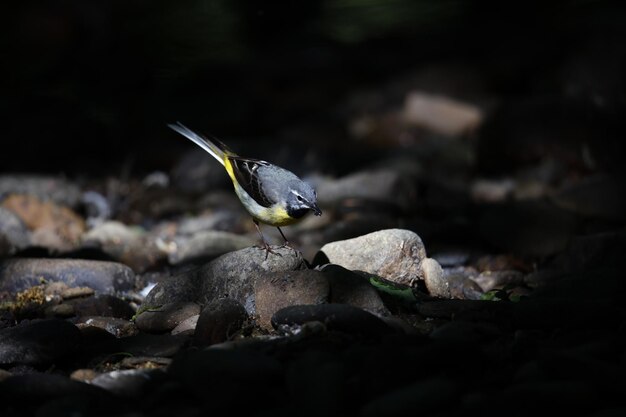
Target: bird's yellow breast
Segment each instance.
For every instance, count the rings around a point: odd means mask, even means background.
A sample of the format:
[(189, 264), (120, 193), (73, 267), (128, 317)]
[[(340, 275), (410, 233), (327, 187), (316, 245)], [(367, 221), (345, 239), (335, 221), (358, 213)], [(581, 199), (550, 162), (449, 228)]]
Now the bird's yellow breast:
[(298, 221), (298, 219), (291, 217), (283, 207), (277, 206), (276, 205), (271, 207), (267, 208), (259, 213), (255, 213), (255, 217), (260, 221), (267, 224), (274, 226), (285, 226), (290, 225)]

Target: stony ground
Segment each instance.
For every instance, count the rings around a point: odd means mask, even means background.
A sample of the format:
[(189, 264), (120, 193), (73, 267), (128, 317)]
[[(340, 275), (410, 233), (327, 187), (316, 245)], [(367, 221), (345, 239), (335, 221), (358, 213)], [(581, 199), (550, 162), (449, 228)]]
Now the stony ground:
[[(366, 121), (354, 119), (355, 135), (376, 148), (377, 164), (365, 157), (348, 173), (328, 176), (313, 172), (305, 178), (316, 186), (324, 214), (285, 229), (292, 247), (274, 246), (275, 253), (265, 254), (253, 226), (216, 163), (192, 151), (168, 172), (155, 172), (136, 179), (104, 178), (91, 179), (9, 174), (0, 175), (0, 406), (2, 416), (152, 416), (167, 415), (194, 416), (240, 412), (252, 415), (398, 416), (403, 415), (524, 415), (546, 411), (569, 415), (618, 416), (626, 414), (626, 335), (625, 282), (621, 263), (626, 245), (623, 180), (609, 169), (600, 169), (581, 153), (574, 162), (569, 146), (555, 140), (541, 159), (529, 159), (527, 153), (507, 153), (506, 145), (485, 141), (476, 144), (463, 135), (467, 127), (480, 122), (480, 112), (451, 102), (434, 102), (416, 92), (407, 102), (403, 117), (419, 119), (423, 105), (452, 106), (442, 127), (429, 118), (431, 135), (413, 136), (417, 151), (380, 153), (381, 142), (396, 150), (388, 114)], [(507, 167), (506, 175), (478, 176), (475, 165), (496, 153), (501, 159), (495, 165)], [(264, 227), (265, 236), (275, 244), (283, 242), (275, 229)]]

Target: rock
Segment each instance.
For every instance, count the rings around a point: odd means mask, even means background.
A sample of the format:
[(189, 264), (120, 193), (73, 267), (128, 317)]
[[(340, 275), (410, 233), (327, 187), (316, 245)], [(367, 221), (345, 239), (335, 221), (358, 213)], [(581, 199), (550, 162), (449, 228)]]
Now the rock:
[(81, 192), (79, 186), (61, 178), (27, 175), (0, 175), (0, 199), (5, 196), (11, 194), (17, 194), (30, 195), (38, 198), (41, 200), (49, 200), (55, 203), (71, 207), (76, 207), (79, 203), (81, 199)]
[(135, 323), (139, 330), (150, 333), (160, 333), (169, 332), (183, 321), (192, 316), (200, 314), (200, 305), (192, 302), (179, 302), (177, 303), (165, 304), (153, 309), (146, 309), (136, 316)]
[(512, 179), (506, 178), (497, 180), (489, 179), (475, 179), (470, 186), (470, 193), (473, 201), (479, 203), (496, 203), (505, 201), (511, 197), (516, 187), (516, 183)]
[(129, 304), (129, 303), (117, 297), (106, 294), (80, 299), (72, 299), (65, 302), (73, 306), (75, 314), (80, 317), (91, 316), (96, 316), (113, 317), (128, 320), (133, 317), (135, 313), (134, 309)]
[(445, 279), (448, 285), (450, 292), (450, 298), (460, 299), (477, 300), (481, 299), (484, 293), (480, 286), (470, 278), (461, 273), (457, 273), (447, 274)]
[(203, 213), (197, 216), (191, 217), (185, 217), (178, 222), (177, 234), (183, 236), (189, 236), (206, 231), (233, 230), (239, 220), (239, 216), (234, 214), (227, 209), (223, 209), (220, 211), (216, 210), (208, 213)]
[(472, 279), (479, 285), (483, 292), (488, 292), (494, 289), (504, 289), (505, 287), (516, 286), (523, 284), (524, 276), (521, 272), (512, 270), (502, 270), (498, 271), (485, 271)]
[(27, 227), (19, 217), (11, 211), (0, 206), (0, 257), (14, 254), (16, 252), (29, 246), (31, 238)]
[(484, 118), (483, 111), (477, 106), (447, 97), (435, 95), (420, 91), (413, 91), (406, 95), (404, 106), (403, 118), (406, 123), (448, 136), (459, 136), (471, 133), (478, 129)]
[(136, 398), (143, 394), (148, 386), (155, 384), (164, 379), (165, 374), (162, 370), (156, 369), (149, 370), (141, 369), (128, 369), (126, 370), (117, 370), (101, 374), (97, 376), (91, 381), (91, 385), (102, 388), (118, 396), (123, 397)]
[(258, 324), (263, 328), (272, 330), (271, 319), (274, 313), (282, 308), (294, 305), (311, 304), (319, 304), (328, 302), (329, 294), (329, 283), (327, 277), (320, 271), (304, 269), (306, 270), (261, 273), (254, 284), (256, 313), (259, 318)]
[(231, 340), (240, 330), (249, 317), (244, 307), (238, 302), (229, 298), (212, 300), (202, 311), (197, 323), (194, 334), (194, 344), (197, 346), (207, 346)]
[(124, 358), (119, 364), (121, 368), (134, 369), (158, 369), (166, 367), (170, 365), (172, 361), (171, 358), (148, 356), (135, 356)]
[(330, 302), (338, 304), (347, 304), (362, 309), (378, 316), (389, 316), (391, 314), (383, 302), (378, 292), (369, 282), (367, 278), (360, 275), (335, 264), (326, 264), (321, 269), (322, 273), (327, 277), (330, 285)]
[(76, 322), (76, 326), (80, 329), (91, 326), (102, 329), (118, 338), (131, 336), (137, 334), (138, 330), (134, 323), (128, 320), (114, 317), (100, 316), (83, 316)]
[(71, 299), (85, 297), (89, 296), (94, 295), (95, 291), (91, 288), (87, 287), (72, 287), (66, 289), (61, 292), (60, 296), (64, 299)]
[(196, 329), (198, 320), (200, 316), (201, 315), (194, 315), (189, 317), (178, 324), (171, 332), (172, 335), (183, 334), (194, 334)]
[(321, 206), (331, 206), (348, 199), (355, 199), (362, 200), (372, 203), (378, 202), (402, 209), (407, 209), (415, 204), (416, 195), (414, 181), (408, 176), (399, 171), (387, 169), (382, 170), (358, 172), (336, 180), (323, 180), (317, 185), (318, 201)]
[(268, 272), (295, 271), (308, 268), (300, 253), (291, 248), (273, 246), (274, 254), (270, 253), (266, 258), (265, 248), (251, 247), (223, 255), (202, 267), (199, 272), (199, 278), (202, 284), (199, 302), (207, 304), (213, 300), (225, 297), (231, 298), (241, 303), (249, 314), (254, 314), (254, 283), (261, 274)]
[(32, 232), (31, 238), (34, 245), (43, 247), (58, 251), (68, 251), (73, 249), (77, 246), (86, 227), (83, 219), (68, 207), (59, 205), (51, 201), (44, 201), (34, 196), (13, 194), (1, 201), (2, 206), (16, 214)]
[(450, 289), (448, 281), (447, 281), (443, 270), (437, 261), (431, 258), (424, 258), (420, 265), (422, 272), (423, 279), (429, 294), (434, 297), (445, 298), (450, 298)]
[(135, 276), (134, 272), (128, 266), (113, 262), (72, 259), (24, 258), (25, 259), (10, 259), (0, 262), (0, 291), (6, 291), (14, 293), (39, 284), (43, 279), (47, 282), (61, 281), (72, 287), (90, 287), (100, 293), (112, 293), (131, 290), (134, 286)]
[(112, 258), (129, 266), (136, 272), (143, 272), (153, 266), (166, 259), (167, 253), (158, 244), (158, 237), (150, 235), (143, 230), (137, 227), (130, 227), (118, 221), (107, 221), (95, 227), (84, 234), (81, 243), (83, 248), (97, 247)]
[(319, 304), (317, 305), (303, 305), (286, 307), (276, 312), (271, 320), (272, 325), (275, 329), (279, 330), (284, 327), (297, 326), (313, 321), (317, 321), (323, 323), (329, 331), (337, 331), (352, 334), (358, 334), (372, 336), (379, 336), (392, 333), (395, 331), (379, 318), (374, 315), (359, 308), (343, 304)]
[(55, 319), (44, 319), (0, 330), (0, 365), (23, 364), (37, 366), (41, 365), (58, 364), (58, 362), (68, 358), (75, 354), (80, 347), (81, 341), (81, 334), (77, 327), (66, 321)]
[(238, 235), (233, 233), (218, 231), (203, 231), (188, 237), (177, 237), (174, 241), (174, 245), (175, 249), (168, 253), (168, 259), (170, 263), (174, 265), (199, 259), (214, 258), (220, 255), (255, 245), (256, 241), (246, 236)]
[(89, 382), (99, 375), (99, 373), (92, 369), (77, 369), (70, 374), (70, 379), (81, 382)]
[(44, 314), (48, 317), (54, 317), (65, 318), (74, 316), (75, 312), (74, 307), (69, 304), (57, 304), (59, 305), (54, 305), (47, 307)]
[(89, 287), (100, 293), (114, 293), (134, 289), (135, 274), (129, 267), (118, 263), (101, 261), (70, 259), (25, 258), (23, 259), (11, 259), (0, 262), (0, 291), (7, 291), (13, 293), (19, 292), (38, 284), (43, 280), (50, 282), (62, 281), (71, 287)]
[(347, 269), (355, 271), (362, 271), (378, 275), (390, 281), (406, 285), (413, 285), (419, 280), (423, 279), (423, 272), (420, 264), (426, 257), (426, 252), (420, 237), (412, 231), (400, 229), (388, 229), (375, 232), (352, 239), (328, 243), (322, 247), (320, 251), (330, 263), (337, 264)]
[(197, 270), (183, 272), (161, 280), (157, 283), (152, 288), (146, 296), (142, 304), (143, 307), (151, 308), (155, 308), (162, 305), (180, 302), (188, 302), (195, 301), (200, 297), (201, 285), (199, 275)]

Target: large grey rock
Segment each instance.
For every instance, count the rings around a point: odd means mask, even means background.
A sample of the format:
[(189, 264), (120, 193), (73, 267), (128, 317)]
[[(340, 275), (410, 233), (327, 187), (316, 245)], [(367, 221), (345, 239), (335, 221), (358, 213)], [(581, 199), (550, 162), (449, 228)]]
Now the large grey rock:
[[(386, 229), (351, 239), (328, 243), (322, 247), (318, 259), (326, 259), (329, 263), (338, 264), (350, 270), (366, 272), (380, 276), (390, 281), (400, 284), (414, 286), (418, 280), (424, 280), (426, 273), (421, 264), (427, 259), (424, 246), (419, 236), (412, 231), (401, 229)], [(423, 265), (427, 267), (426, 271), (433, 283), (440, 277), (437, 273), (436, 262), (432, 259)], [(436, 285), (432, 286), (439, 296), (439, 289)]]
[(330, 288), (327, 276), (320, 271), (312, 270), (299, 270), (298, 271), (270, 272), (261, 274), (254, 285), (255, 293), (256, 312), (259, 319), (258, 324), (267, 330), (272, 330), (271, 317), (282, 308), (294, 305), (311, 304), (319, 304), (328, 302)]
[(135, 273), (127, 266), (119, 263), (102, 261), (71, 259), (25, 258), (23, 259), (9, 259), (0, 263), (0, 290), (15, 293), (40, 284), (42, 280), (49, 282), (61, 281), (69, 286), (78, 287), (89, 287), (100, 293), (113, 293), (132, 290), (135, 284)]
[(202, 304), (206, 304), (215, 299), (226, 297), (234, 299), (243, 305), (249, 314), (254, 314), (254, 284), (258, 277), (267, 272), (279, 272), (300, 270), (307, 268), (305, 261), (300, 253), (289, 247), (280, 247), (272, 246), (274, 253), (266, 254), (265, 248), (251, 247), (225, 254), (203, 266), (198, 273), (198, 278), (200, 282), (201, 293), (198, 301)]

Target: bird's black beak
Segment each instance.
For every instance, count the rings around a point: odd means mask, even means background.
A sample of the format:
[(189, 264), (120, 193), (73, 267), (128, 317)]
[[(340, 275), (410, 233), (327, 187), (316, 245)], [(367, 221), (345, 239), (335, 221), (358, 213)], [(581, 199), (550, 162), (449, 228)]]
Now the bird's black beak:
[(321, 216), (322, 214), (322, 212), (316, 203), (312, 203), (314, 204), (311, 204), (310, 208), (316, 216)]

